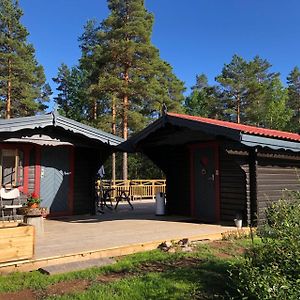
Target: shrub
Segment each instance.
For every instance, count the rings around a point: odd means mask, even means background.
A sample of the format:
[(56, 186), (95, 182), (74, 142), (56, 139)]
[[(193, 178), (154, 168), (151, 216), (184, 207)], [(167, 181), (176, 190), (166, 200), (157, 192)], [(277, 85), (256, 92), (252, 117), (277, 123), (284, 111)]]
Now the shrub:
[(300, 299), (300, 192), (289, 192), (286, 197), (271, 205), (266, 212), (267, 220), (266, 224), (260, 227), (257, 233), (262, 238), (262, 243), (253, 247), (246, 255), (245, 259), (240, 262), (239, 266), (235, 266), (231, 273), (231, 278), (239, 294), (238, 298), (251, 299)]

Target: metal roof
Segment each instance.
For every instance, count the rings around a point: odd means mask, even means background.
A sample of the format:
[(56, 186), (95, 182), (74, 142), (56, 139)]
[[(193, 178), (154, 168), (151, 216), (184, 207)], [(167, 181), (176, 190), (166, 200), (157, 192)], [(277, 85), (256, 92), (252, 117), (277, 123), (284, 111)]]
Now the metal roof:
[(139, 142), (147, 138), (147, 136), (161, 128), (163, 128), (168, 124), (176, 126), (183, 127), (198, 131), (217, 137), (217, 136), (226, 138), (233, 141), (239, 142), (250, 147), (266, 147), (277, 150), (280, 149), (295, 151), (300, 153), (300, 135), (298, 134), (246, 125), (231, 122), (181, 114), (172, 113), (168, 113), (163, 116), (124, 143), (119, 146), (126, 151), (132, 151), (136, 150), (136, 147)]
[(169, 116), (172, 116), (184, 119), (196, 121), (197, 122), (210, 124), (232, 129), (240, 131), (242, 133), (246, 133), (251, 135), (255, 135), (267, 137), (287, 140), (296, 141), (300, 142), (300, 135), (296, 133), (293, 133), (276, 130), (258, 127), (241, 124), (225, 121), (218, 120), (195, 116), (183, 115), (185, 114), (168, 113)]
[(56, 111), (48, 114), (29, 117), (25, 117), (8, 119), (4, 119), (0, 120), (0, 133), (15, 132), (21, 130), (27, 129), (31, 129), (44, 128), (50, 126), (63, 128), (64, 130), (73, 132), (73, 133), (108, 144), (112, 146), (116, 146), (123, 142), (123, 139), (114, 135), (92, 127), (59, 115)]

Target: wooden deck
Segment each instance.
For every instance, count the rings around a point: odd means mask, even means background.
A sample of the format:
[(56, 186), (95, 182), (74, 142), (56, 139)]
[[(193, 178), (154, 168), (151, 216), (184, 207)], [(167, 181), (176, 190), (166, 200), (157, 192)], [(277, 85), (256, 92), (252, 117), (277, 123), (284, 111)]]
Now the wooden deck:
[(217, 225), (212, 225), (191, 223), (190, 218), (178, 217), (159, 217), (155, 216), (155, 201), (145, 200), (133, 202), (134, 208), (133, 212), (127, 205), (122, 203), (117, 211), (111, 211), (107, 208), (104, 215), (77, 217), (71, 217), (45, 221), (45, 233), (41, 236), (36, 236), (36, 243), (35, 256), (33, 260), (0, 265), (0, 274), (10, 272), (15, 270), (24, 271), (37, 269), (44, 266), (94, 258), (119, 256), (142, 251), (154, 249), (163, 241), (179, 240), (183, 238), (188, 238), (191, 240), (218, 239), (222, 238), (220, 233), (236, 229), (233, 227), (225, 227)]

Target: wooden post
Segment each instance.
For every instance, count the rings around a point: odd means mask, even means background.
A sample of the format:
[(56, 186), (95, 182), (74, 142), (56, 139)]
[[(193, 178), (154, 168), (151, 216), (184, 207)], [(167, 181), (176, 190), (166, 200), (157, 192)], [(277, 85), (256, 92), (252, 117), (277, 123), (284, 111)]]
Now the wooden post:
[(155, 200), (155, 187), (153, 179), (152, 182), (152, 199)]

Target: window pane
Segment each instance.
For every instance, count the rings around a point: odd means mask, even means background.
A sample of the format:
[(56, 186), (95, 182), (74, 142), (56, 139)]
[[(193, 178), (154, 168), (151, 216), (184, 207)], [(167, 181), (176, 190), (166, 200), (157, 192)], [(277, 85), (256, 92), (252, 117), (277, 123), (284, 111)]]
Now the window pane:
[(16, 149), (2, 149), (2, 160), (1, 158), (2, 164), (2, 185), (14, 185), (14, 186), (18, 185), (23, 185), (23, 152)]
[(23, 186), (23, 164), (24, 166), (23, 162), (24, 160), (23, 156), (24, 156), (22, 151), (18, 151), (19, 158), (18, 162), (17, 179), (17, 185), (19, 186)]
[(2, 183), (3, 185), (10, 184), (15, 184), (15, 156), (4, 156), (3, 154), (2, 161)]

